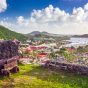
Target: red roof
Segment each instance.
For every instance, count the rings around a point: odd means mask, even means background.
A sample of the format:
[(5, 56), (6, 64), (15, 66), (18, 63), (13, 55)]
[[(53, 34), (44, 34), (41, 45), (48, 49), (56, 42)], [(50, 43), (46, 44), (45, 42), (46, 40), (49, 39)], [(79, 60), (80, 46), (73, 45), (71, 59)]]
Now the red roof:
[(30, 50), (28, 51), (32, 50), (36, 50), (48, 48), (45, 46), (30, 46), (26, 48), (28, 49), (26, 50)]
[(29, 47), (33, 50), (37, 50), (37, 48), (38, 47), (34, 46)]
[(67, 50), (71, 52), (75, 50), (75, 48), (67, 48)]
[(26, 49), (30, 51), (30, 50), (34, 50), (38, 49), (34, 46), (30, 46), (26, 48)]
[(45, 53), (42, 53), (38, 54), (38, 57), (45, 57), (49, 54)]
[(44, 49), (48, 47), (44, 46), (39, 46), (36, 48), (40, 49)]

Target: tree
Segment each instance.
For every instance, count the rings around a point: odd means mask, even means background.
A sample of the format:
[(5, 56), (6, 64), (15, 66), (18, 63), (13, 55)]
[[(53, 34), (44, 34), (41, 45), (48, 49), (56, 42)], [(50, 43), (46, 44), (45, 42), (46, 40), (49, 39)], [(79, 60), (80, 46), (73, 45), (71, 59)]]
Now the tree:
[(88, 45), (85, 46), (85, 51), (88, 52)]
[(63, 54), (66, 50), (66, 48), (61, 48), (59, 52), (61, 54)]
[(77, 52), (81, 53), (85, 52), (85, 48), (81, 46), (80, 45), (77, 49)]
[(54, 59), (56, 56), (54, 52), (53, 52), (49, 54), (49, 57), (50, 59)]

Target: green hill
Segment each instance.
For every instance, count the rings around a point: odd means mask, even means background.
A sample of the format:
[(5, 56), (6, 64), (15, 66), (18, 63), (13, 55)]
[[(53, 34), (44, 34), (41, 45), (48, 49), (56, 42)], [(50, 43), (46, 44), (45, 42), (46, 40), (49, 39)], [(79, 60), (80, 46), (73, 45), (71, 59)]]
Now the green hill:
[(23, 34), (14, 32), (14, 31), (9, 30), (9, 29), (2, 26), (0, 26), (0, 39), (2, 39), (2, 38), (6, 40), (13, 39), (15, 38), (18, 39), (18, 40), (23, 42), (26, 41), (27, 37), (26, 38)]

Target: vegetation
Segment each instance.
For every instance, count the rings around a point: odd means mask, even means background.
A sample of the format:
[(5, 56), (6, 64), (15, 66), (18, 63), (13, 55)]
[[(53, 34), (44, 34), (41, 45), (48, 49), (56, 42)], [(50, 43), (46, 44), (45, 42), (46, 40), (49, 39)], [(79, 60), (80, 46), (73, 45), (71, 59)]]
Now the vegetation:
[(52, 59), (56, 58), (56, 54), (57, 53), (53, 52), (49, 54), (49, 58)]
[(77, 48), (77, 52), (82, 53), (86, 51), (84, 47), (80, 46)]
[(20, 72), (16, 74), (10, 74), (12, 75), (8, 78), (0, 78), (0, 88), (88, 88), (88, 78), (86, 77), (81, 76), (70, 73), (68, 73), (60, 71), (57, 72), (42, 68), (42, 67), (31, 65), (20, 65)]
[(76, 56), (75, 55), (71, 53), (65, 53), (67, 52), (63, 53), (63, 55), (69, 63), (70, 62), (71, 62), (76, 59)]
[(87, 53), (88, 51), (88, 45), (84, 46), (79, 46), (76, 51), (76, 53)]
[(71, 38), (68, 36), (57, 36), (59, 37), (54, 37), (57, 42), (57, 43), (61, 41), (62, 42), (64, 40), (69, 40)]
[(15, 39), (15, 38), (23, 42), (23, 41), (27, 41), (25, 40), (28, 38), (23, 35), (19, 33), (17, 33), (6, 28), (2, 26), (0, 26), (0, 39), (4, 39), (8, 40), (11, 39)]
[(57, 53), (59, 54), (65, 58), (68, 62), (71, 62), (77, 58), (74, 54), (74, 52), (69, 52), (65, 49), (67, 48), (61, 48), (59, 52)]

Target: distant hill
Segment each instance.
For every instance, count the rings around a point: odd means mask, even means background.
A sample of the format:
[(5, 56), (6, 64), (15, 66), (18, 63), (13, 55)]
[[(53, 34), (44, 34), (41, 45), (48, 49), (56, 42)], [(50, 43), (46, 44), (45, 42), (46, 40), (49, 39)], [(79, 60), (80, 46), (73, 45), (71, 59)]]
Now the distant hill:
[(33, 35), (41, 34), (42, 33), (38, 31), (34, 31), (28, 34)]
[(38, 38), (50, 38), (51, 36), (51, 34), (47, 32), (43, 31), (43, 32), (38, 31), (34, 31), (32, 32), (24, 35), (30, 39), (37, 37)]
[(34, 31), (32, 32), (27, 34), (27, 38), (29, 34), (30, 35), (33, 35), (31, 36), (40, 35), (45, 35), (54, 37), (58, 37), (61, 36), (59, 37), (64, 36), (64, 35), (57, 34), (49, 33), (45, 31), (42, 32), (38, 31)]
[(85, 34), (81, 35), (75, 35), (72, 37), (79, 37), (88, 38), (88, 34)]
[(45, 31), (42, 32), (38, 31), (34, 31), (32, 32), (24, 35), (30, 39), (37, 38), (35, 37), (40, 38), (52, 38), (58, 41), (65, 40), (69, 39), (71, 37), (69, 35), (65, 35), (57, 34), (49, 33)]
[(15, 38), (23, 42), (24, 41), (26, 41), (27, 37), (26, 38), (23, 34), (14, 32), (14, 31), (9, 30), (9, 29), (2, 26), (0, 26), (0, 39), (3, 39), (1, 38), (8, 40), (6, 39), (10, 40), (8, 39), (14, 39)]

